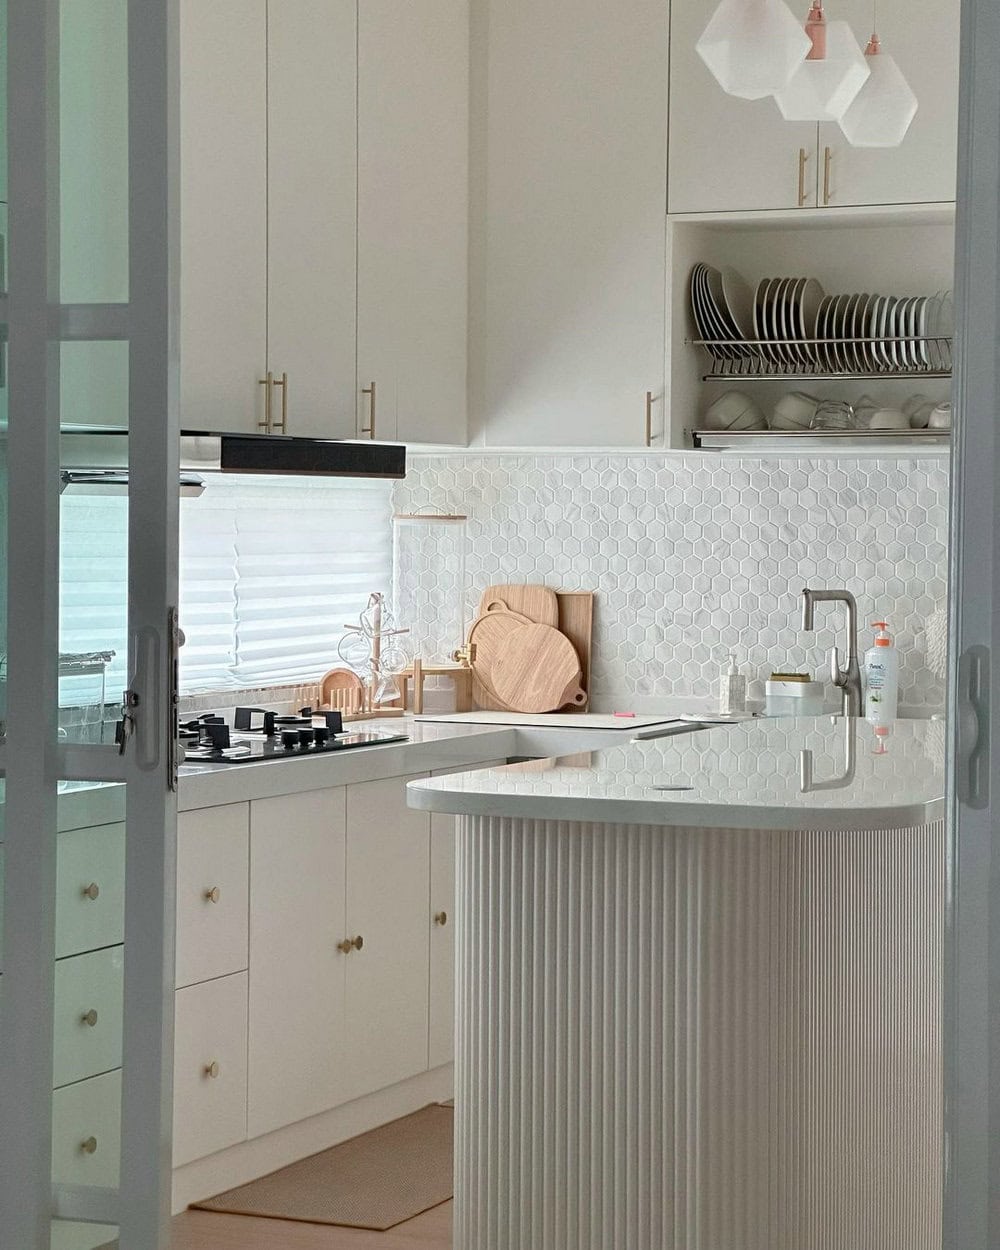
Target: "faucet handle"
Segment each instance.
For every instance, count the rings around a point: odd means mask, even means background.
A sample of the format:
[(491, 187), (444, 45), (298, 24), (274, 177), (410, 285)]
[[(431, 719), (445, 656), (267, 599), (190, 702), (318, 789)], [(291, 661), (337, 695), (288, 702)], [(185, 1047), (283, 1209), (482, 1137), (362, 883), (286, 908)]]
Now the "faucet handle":
[(830, 664), (830, 674), (831, 680), (835, 686), (842, 687), (846, 686), (847, 674), (841, 670), (840, 663), (839, 648), (835, 646), (831, 649), (829, 658)]

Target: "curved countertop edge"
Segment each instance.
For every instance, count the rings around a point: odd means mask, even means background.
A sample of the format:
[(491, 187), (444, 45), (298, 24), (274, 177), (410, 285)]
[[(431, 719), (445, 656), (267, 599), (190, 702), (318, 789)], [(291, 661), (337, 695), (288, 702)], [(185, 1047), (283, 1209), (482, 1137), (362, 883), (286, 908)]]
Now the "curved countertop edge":
[(607, 824), (694, 828), (836, 831), (886, 830), (926, 825), (945, 816), (944, 797), (928, 802), (882, 809), (854, 808), (827, 811), (804, 808), (782, 808), (729, 804), (671, 804), (669, 799), (570, 798), (548, 795), (508, 795), (451, 791), (442, 787), (442, 778), (429, 783), (418, 781), (408, 783), (408, 802), (414, 809), (463, 816), (482, 816), (532, 820), (551, 820), (582, 824)]

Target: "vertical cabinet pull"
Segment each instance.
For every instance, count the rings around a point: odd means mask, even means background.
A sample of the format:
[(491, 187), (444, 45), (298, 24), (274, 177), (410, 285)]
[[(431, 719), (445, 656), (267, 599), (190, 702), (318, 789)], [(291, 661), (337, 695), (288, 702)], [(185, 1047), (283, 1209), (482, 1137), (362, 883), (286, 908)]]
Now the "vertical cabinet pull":
[(647, 448), (652, 446), (652, 412), (654, 400), (654, 395), (652, 391), (647, 391), (645, 399), (645, 445)]
[(288, 377), (287, 372), (283, 372), (280, 379), (275, 379), (273, 385), (281, 388), (282, 393), (281, 402), (281, 422), (273, 421), (272, 426), (272, 432), (279, 431), (282, 433), (287, 433), (288, 420)]
[(808, 154), (806, 149), (800, 147), (798, 157), (798, 193), (797, 206), (800, 208), (806, 205), (808, 197), (806, 189), (805, 177)]
[(827, 145), (824, 150), (824, 170), (823, 193), (823, 200), (824, 206), (829, 205), (831, 201), (831, 171), (833, 156), (832, 149)]
[(258, 428), (267, 433), (272, 433), (272, 419), (273, 415), (272, 406), (273, 372), (268, 371), (265, 377), (259, 380), (259, 384), (265, 388), (264, 411), (264, 420), (258, 423)]
[(373, 380), (368, 387), (362, 388), (361, 394), (369, 396), (369, 424), (361, 426), (360, 434), (367, 434), (373, 441), (376, 436), (376, 382)]

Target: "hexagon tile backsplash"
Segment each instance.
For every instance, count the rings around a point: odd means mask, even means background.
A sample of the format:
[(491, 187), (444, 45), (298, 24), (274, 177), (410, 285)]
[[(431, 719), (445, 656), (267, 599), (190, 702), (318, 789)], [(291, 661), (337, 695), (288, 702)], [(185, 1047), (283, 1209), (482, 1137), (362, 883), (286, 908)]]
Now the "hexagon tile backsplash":
[(842, 642), (841, 608), (825, 604), (814, 635), (800, 631), (799, 591), (805, 586), (851, 589), (859, 601), (862, 652), (870, 643), (869, 621), (883, 617), (890, 622), (901, 656), (900, 703), (916, 711), (942, 707), (944, 684), (927, 663), (926, 623), (945, 605), (948, 519), (948, 466), (946, 458), (789, 460), (646, 454), (413, 455), (393, 497), (396, 511), (464, 512), (469, 516), (467, 563), (471, 602), (490, 583), (539, 581), (559, 589), (596, 591), (592, 705), (597, 711), (623, 707), (631, 696), (638, 708), (665, 696), (711, 696), (726, 652), (734, 648), (757, 696), (771, 670), (826, 673), (829, 648)]

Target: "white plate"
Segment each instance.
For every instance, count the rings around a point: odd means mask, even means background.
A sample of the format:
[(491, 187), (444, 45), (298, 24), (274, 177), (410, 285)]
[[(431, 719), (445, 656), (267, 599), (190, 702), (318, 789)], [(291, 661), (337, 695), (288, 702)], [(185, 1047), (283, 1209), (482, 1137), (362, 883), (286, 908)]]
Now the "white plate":
[(703, 273), (705, 266), (699, 263), (692, 271), (690, 281), (690, 298), (699, 338), (704, 341), (713, 360), (718, 363), (726, 359), (716, 342), (718, 336), (708, 315), (704, 299)]
[[(799, 337), (803, 339), (816, 338), (815, 330), (817, 316), (821, 305), (826, 296), (821, 284), (814, 278), (803, 279), (798, 295), (797, 313)], [(804, 345), (802, 349), (806, 365), (814, 372), (819, 366), (818, 352), (815, 345)]]
[(864, 373), (869, 371), (869, 367), (866, 346), (864, 340), (867, 334), (868, 320), (868, 311), (873, 298), (870, 293), (862, 293), (858, 297), (852, 311), (851, 329), (853, 370)]
[(916, 298), (913, 315), (915, 328), (915, 334), (919, 337), (916, 346), (916, 354), (918, 366), (928, 369), (931, 365), (931, 357), (927, 340), (928, 314), (929, 297), (921, 296)]
[(720, 273), (723, 300), (725, 309), (730, 320), (736, 329), (738, 337), (749, 341), (753, 336), (753, 321), (754, 295), (745, 279), (734, 268), (726, 267)]
[(711, 328), (713, 337), (718, 345), (717, 350), (723, 360), (730, 362), (739, 359), (739, 352), (726, 342), (734, 337), (730, 329), (724, 322), (712, 294), (711, 277), (712, 270), (707, 266), (703, 266), (699, 279), (702, 302), (708, 324)]
[(902, 344), (903, 350), (901, 354), (904, 369), (909, 370), (915, 369), (918, 363), (915, 344), (912, 340), (915, 333), (915, 320), (914, 311), (917, 297), (908, 297), (904, 302), (901, 318), (901, 336), (908, 340)]
[(871, 340), (867, 345), (866, 353), (871, 371), (876, 372), (885, 367), (880, 352), (880, 325), (887, 297), (875, 294), (869, 307), (866, 335)]
[(716, 326), (721, 338), (730, 344), (724, 349), (729, 360), (739, 360), (741, 355), (739, 349), (733, 346), (733, 341), (741, 337), (737, 326), (728, 315), (725, 306), (721, 273), (712, 266), (704, 266), (703, 279), (706, 302), (710, 317)]
[(807, 372), (813, 365), (813, 358), (809, 348), (800, 342), (803, 338), (810, 337), (802, 331), (802, 297), (809, 279), (803, 278), (795, 278), (790, 280), (785, 302), (784, 319), (786, 335), (791, 344), (789, 351), (796, 367)]
[(777, 358), (773, 348), (769, 346), (770, 334), (768, 323), (768, 314), (771, 290), (781, 279), (765, 278), (758, 285), (755, 295), (755, 304), (754, 313), (756, 338), (761, 345), (760, 350), (760, 358), (763, 364), (777, 364)]
[(797, 361), (794, 350), (788, 343), (789, 335), (787, 316), (787, 306), (788, 298), (794, 279), (786, 278), (780, 280), (771, 303), (771, 316), (772, 338), (778, 341), (776, 348), (779, 362), (784, 370), (795, 369)]
[(879, 312), (877, 335), (879, 342), (877, 349), (880, 368), (890, 372), (894, 367), (894, 359), (891, 346), (887, 341), (891, 331), (893, 312), (896, 302), (896, 296), (885, 296)]

